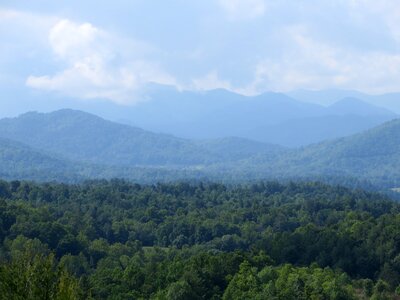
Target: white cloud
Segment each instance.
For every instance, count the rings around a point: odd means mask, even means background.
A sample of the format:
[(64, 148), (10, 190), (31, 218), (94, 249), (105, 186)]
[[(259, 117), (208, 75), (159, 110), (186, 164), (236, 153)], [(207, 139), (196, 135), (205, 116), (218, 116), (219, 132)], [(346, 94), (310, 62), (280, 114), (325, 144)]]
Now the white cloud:
[[(299, 88), (319, 89), (328, 88), (344, 88), (357, 89), (367, 92), (385, 92), (398, 91), (400, 84), (399, 48), (400, 44), (400, 6), (397, 0), (379, 0), (294, 1), (241, 0), (215, 0), (198, 5), (186, 26), (178, 28), (180, 22), (165, 23), (161, 31), (155, 26), (134, 19), (112, 18), (105, 20), (104, 24), (112, 24), (113, 33), (93, 25), (104, 16), (82, 8), (81, 17), (90, 16), (93, 23), (79, 23), (36, 12), (49, 10), (37, 5), (34, 12), (0, 9), (0, 51), (0, 80), (5, 83), (13, 74), (19, 81), (22, 77), (30, 87), (64, 94), (79, 98), (106, 98), (119, 103), (135, 103), (141, 93), (141, 88), (149, 82), (168, 84), (195, 90), (222, 88), (245, 94), (256, 94), (267, 90), (284, 91)], [(142, 14), (152, 14), (152, 4), (138, 7)], [(149, 44), (132, 39), (127, 35), (145, 37)], [(124, 38), (115, 34), (121, 28), (124, 32)], [(179, 20), (179, 11), (172, 12), (174, 18)], [(217, 13), (211, 13), (211, 9), (217, 9)], [(66, 14), (69, 10), (58, 9)], [(187, 6), (192, 8), (193, 4), (188, 2)], [(206, 74), (205, 70), (215, 70)], [(197, 74), (205, 74), (201, 79)], [(160, 47), (155, 49), (148, 44)]]
[(215, 69), (207, 74), (203, 77), (197, 78), (192, 80), (192, 84), (186, 88), (189, 90), (206, 91), (217, 89), (224, 89), (236, 93), (244, 95), (255, 95), (259, 93), (251, 84), (250, 86), (238, 87), (234, 86), (229, 80), (220, 78), (219, 74)]
[(354, 15), (355, 15), (359, 18), (368, 18), (367, 22), (373, 19), (382, 19), (387, 26), (390, 33), (397, 42), (400, 43), (400, 6), (398, 0), (378, 0), (380, 1), (372, 0), (353, 0), (348, 3)]
[(227, 15), (229, 19), (234, 20), (240, 20), (251, 19), (256, 18), (261, 16), (265, 13), (266, 7), (265, 0), (218, 0), (218, 2), (221, 7)]
[[(0, 60), (2, 59), (15, 58), (17, 53), (9, 53), (9, 57), (4, 48), (17, 45), (25, 45), (31, 41), (36, 47), (47, 43), (46, 34), (49, 28), (60, 20), (56, 17), (15, 10), (0, 8), (0, 26), (2, 29), (0, 33), (1, 34), (0, 45), (2, 49)], [(33, 50), (27, 47), (21, 51), (25, 53)], [(15, 51), (17, 47), (11, 48)]]
[(42, 27), (47, 26), (54, 23), (58, 18), (52, 16), (37, 14), (33, 14), (33, 13), (16, 10), (10, 9), (0, 8), (0, 23), (13, 22), (14, 24), (25, 25), (29, 25), (31, 29), (37, 27)]
[(301, 88), (312, 89), (338, 88), (355, 89), (367, 92), (378, 93), (397, 91), (400, 84), (400, 54), (380, 51), (359, 51), (352, 49), (347, 49), (312, 38), (304, 26), (287, 28), (282, 34), (289, 41), (291, 46), (286, 48), (278, 57), (262, 59), (255, 68), (255, 80), (245, 89), (251, 94), (257, 93), (268, 90), (283, 91), (283, 92)]
[(233, 88), (230, 82), (226, 80), (220, 79), (217, 71), (213, 70), (203, 77), (199, 78), (193, 80), (192, 88), (196, 90), (210, 90), (222, 88), (223, 89), (232, 90)]
[[(103, 32), (89, 23), (76, 24), (68, 20), (60, 20), (51, 30), (49, 36), (49, 42), (55, 54), (62, 58), (71, 60), (72, 62), (82, 57), (91, 56), (96, 48), (96, 52), (104, 52), (105, 45), (101, 45), (104, 41), (107, 38)], [(100, 54), (104, 56), (104, 53)]]
[(51, 28), (48, 39), (51, 47), (57, 58), (67, 65), (65, 69), (54, 75), (36, 76), (28, 76), (26, 83), (29, 87), (40, 89), (60, 92), (67, 95), (80, 98), (105, 98), (121, 104), (130, 104), (138, 100), (135, 96), (136, 91), (147, 83), (152, 82), (162, 84), (177, 85), (176, 80), (153, 61), (146, 59), (142, 52), (146, 45), (137, 42), (116, 37), (88, 23), (78, 24), (68, 20), (60, 20)]

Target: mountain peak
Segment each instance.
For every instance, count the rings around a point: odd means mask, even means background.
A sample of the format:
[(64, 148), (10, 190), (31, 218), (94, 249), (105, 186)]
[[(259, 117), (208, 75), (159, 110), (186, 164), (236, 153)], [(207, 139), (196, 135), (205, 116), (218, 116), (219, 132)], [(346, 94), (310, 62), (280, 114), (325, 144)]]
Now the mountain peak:
[(64, 108), (54, 111), (50, 112), (46, 112), (30, 111), (22, 114), (17, 117), (13, 118), (16, 119), (20, 119), (39, 118), (44, 118), (61, 117), (82, 116), (98, 118), (101, 118), (95, 115), (81, 110), (77, 110), (68, 108)]

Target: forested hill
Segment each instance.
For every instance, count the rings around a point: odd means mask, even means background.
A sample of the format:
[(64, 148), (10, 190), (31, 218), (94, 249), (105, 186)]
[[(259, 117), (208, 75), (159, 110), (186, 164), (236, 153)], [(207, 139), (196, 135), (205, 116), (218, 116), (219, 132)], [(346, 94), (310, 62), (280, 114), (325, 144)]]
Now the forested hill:
[(153, 133), (142, 129), (105, 120), (97, 116), (80, 111), (66, 109), (48, 113), (29, 112), (16, 118), (8, 118), (0, 120), (0, 137), (12, 139), (28, 145), (42, 151), (45, 150), (72, 160), (104, 165), (125, 166), (129, 167), (140, 165), (152, 166), (195, 165), (206, 165), (211, 163), (231, 161), (247, 157), (256, 153), (270, 154), (280, 151), (282, 147), (236, 138), (227, 138), (219, 140), (196, 142), (164, 134)]
[(51, 181), (55, 180), (62, 181), (76, 181), (81, 180), (85, 177), (77, 175), (74, 165), (67, 161), (62, 159), (56, 158), (18, 142), (13, 141), (8, 139), (0, 138), (0, 177), (3, 179), (9, 179), (24, 178), (35, 179), (39, 181)]
[(285, 170), (286, 174), (318, 174), (346, 176), (375, 180), (383, 182), (387, 182), (388, 186), (400, 186), (400, 119), (396, 119), (359, 134), (314, 145), (292, 152), (288, 155), (282, 156), (282, 159), (273, 167), (277, 170)]
[(359, 186), (373, 186), (380, 190), (400, 187), (400, 120), (396, 119), (358, 134), (296, 149), (290, 149), (235, 137), (230, 137), (212, 140), (187, 140), (168, 135), (149, 132), (141, 129), (108, 121), (93, 115), (78, 111), (62, 110), (47, 114), (37, 113), (28, 113), (17, 118), (0, 120), (0, 161), (1, 177), (5, 179), (29, 179), (43, 181), (77, 182), (85, 179), (124, 178), (145, 183), (163, 181), (208, 179), (223, 182), (241, 182), (251, 180), (262, 180), (276, 178), (283, 179), (320, 180), (332, 182), (329, 178), (337, 178), (337, 182), (348, 184), (357, 181), (363, 182)]
[(315, 183), (294, 184), (262, 183), (245, 186), (229, 187), (218, 184), (203, 184), (191, 185), (183, 183), (151, 185), (140, 185), (114, 180), (93, 182), (77, 185), (53, 184), (37, 184), (17, 181), (0, 183), (0, 294), (7, 299), (45, 299), (46, 295), (55, 295), (52, 299), (125, 299), (354, 299), (396, 299), (395, 294), (400, 292), (400, 244), (398, 240), (400, 224), (400, 205), (383, 196)]

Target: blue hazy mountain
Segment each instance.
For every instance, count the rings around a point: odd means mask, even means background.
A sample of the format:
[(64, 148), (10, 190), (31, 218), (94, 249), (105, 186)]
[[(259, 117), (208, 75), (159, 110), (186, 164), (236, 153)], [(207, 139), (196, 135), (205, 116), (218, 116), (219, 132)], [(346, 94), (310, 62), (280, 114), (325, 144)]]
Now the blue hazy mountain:
[(162, 132), (192, 139), (201, 139), (220, 138), (228, 136), (236, 136), (268, 143), (277, 143), (282, 145), (295, 147), (356, 133), (367, 129), (389, 120), (396, 116), (393, 112), (357, 99), (351, 98), (342, 99), (339, 103), (330, 107), (309, 103), (302, 102), (280, 93), (265, 93), (258, 96), (248, 97), (220, 89), (206, 92), (194, 92), (184, 91), (180, 92), (172, 88), (155, 86), (150, 86), (146, 92), (147, 99), (128, 109), (117, 120), (128, 124), (135, 125), (156, 132)]
[(367, 95), (363, 93), (354, 90), (336, 89), (314, 90), (299, 89), (286, 93), (291, 97), (300, 101), (310, 103), (318, 104), (326, 106), (329, 106), (342, 99), (349, 98), (364, 99)]
[(355, 98), (344, 98), (328, 107), (299, 101), (280, 93), (266, 93), (253, 97), (247, 97), (224, 90), (215, 90), (207, 92), (179, 92), (173, 89), (150, 89), (148, 100), (140, 103), (125, 112), (125, 118), (119, 120), (125, 123), (132, 124), (157, 132), (169, 133), (177, 136), (194, 139), (220, 138), (227, 136), (234, 136), (293, 147), (319, 142), (329, 139), (350, 135), (373, 127), (396, 117), (396, 114), (391, 111)]
[(400, 114), (400, 93), (393, 93), (377, 94), (373, 95), (360, 92), (352, 90), (332, 89), (325, 90), (297, 90), (287, 93), (290, 96), (294, 98), (304, 102), (325, 105), (325, 106), (330, 105), (345, 98), (356, 98), (377, 106), (385, 108), (398, 114)]
[(317, 143), (323, 141), (347, 136), (361, 132), (365, 130), (381, 124), (393, 118), (386, 115), (374, 115), (364, 116), (350, 114), (346, 115), (329, 115), (321, 117), (314, 117), (298, 119), (294, 119), (275, 125), (258, 128), (246, 134), (251, 139), (262, 141), (267, 141), (271, 143), (282, 145), (288, 147), (295, 147), (304, 146)]
[(290, 147), (302, 146), (340, 137), (351, 135), (376, 126), (396, 117), (396, 115), (389, 110), (375, 106), (355, 98), (345, 98), (327, 107), (325, 112), (327, 115), (315, 117), (301, 118), (296, 118), (270, 126), (261, 127), (247, 133), (247, 137), (253, 139), (282, 145)]
[(394, 116), (393, 112), (387, 109), (373, 105), (359, 99), (350, 97), (346, 97), (336, 102), (328, 107), (329, 113), (340, 115), (348, 115), (369, 116)]
[[(329, 99), (334, 99), (335, 103), (329, 106), (325, 106), (313, 103), (307, 103), (281, 93), (266, 93), (256, 96), (248, 97), (221, 89), (201, 92), (191, 91), (179, 91), (172, 87), (153, 84), (149, 84), (141, 93), (135, 96), (138, 101), (135, 105), (123, 106), (105, 100), (85, 101), (67, 98), (56, 95), (48, 95), (27, 90), (14, 94), (15, 103), (31, 109), (47, 112), (66, 106), (98, 115), (104, 118), (137, 127), (157, 133), (163, 133), (189, 139), (212, 139), (233, 136), (292, 147), (302, 146), (338, 137), (342, 137), (374, 127), (397, 116), (389, 110), (372, 104), (363, 98), (373, 97), (354, 91), (331, 90), (315, 92), (302, 91), (304, 97), (311, 94)], [(18, 110), (8, 106), (2, 113), (14, 116)], [(2, 97), (13, 99), (13, 94), (11, 89), (9, 94), (2, 95)]]
[(254, 97), (247, 97), (224, 90), (214, 90), (207, 92), (178, 92), (174, 91), (150, 94), (151, 99), (141, 103), (130, 109), (128, 117), (134, 124), (152, 131), (169, 133), (180, 137), (199, 139), (220, 138), (228, 136), (239, 136), (247, 139), (246, 133), (256, 127), (264, 125), (271, 125), (300, 116), (318, 116), (324, 108), (317, 105), (301, 103), (283, 94), (277, 93), (267, 93)]

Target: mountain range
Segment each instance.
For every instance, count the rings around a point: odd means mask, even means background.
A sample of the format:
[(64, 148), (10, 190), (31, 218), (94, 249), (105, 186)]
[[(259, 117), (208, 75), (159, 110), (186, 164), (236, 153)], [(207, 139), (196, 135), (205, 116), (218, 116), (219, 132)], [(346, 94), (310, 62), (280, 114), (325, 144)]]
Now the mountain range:
[(175, 166), (200, 165), (235, 160), (247, 157), (257, 153), (269, 154), (278, 151), (281, 147), (234, 137), (215, 140), (193, 141), (164, 134), (153, 133), (139, 128), (108, 121), (94, 115), (79, 111), (66, 109), (48, 113), (40, 113), (32, 112), (24, 114), (16, 118), (7, 118), (0, 120), (0, 136), (20, 142), (37, 149), (72, 160), (98, 164), (118, 166)]
[(294, 149), (235, 137), (203, 140), (194, 140), (179, 138), (169, 135), (150, 132), (139, 128), (113, 122), (85, 112), (67, 109), (48, 113), (29, 112), (16, 118), (7, 118), (0, 120), (0, 177), (8, 179), (33, 179), (45, 181), (79, 181), (85, 179), (121, 177), (141, 181), (206, 178), (226, 181), (236, 180), (276, 178), (303, 178), (344, 177), (371, 181), (387, 188), (400, 185), (400, 120), (396, 119), (373, 128), (356, 134)]
[(289, 147), (299, 147), (329, 139), (346, 136), (371, 128), (396, 117), (395, 113), (389, 110), (352, 97), (343, 98), (329, 106), (323, 106), (318, 104), (303, 102), (281, 93), (266, 93), (256, 96), (250, 97), (237, 94), (221, 89), (204, 92), (177, 91), (172, 88), (162, 87), (152, 87), (146, 94), (148, 99), (126, 110), (125, 117), (119, 120), (128, 124), (138, 126), (156, 132), (161, 132), (192, 139), (200, 139), (219, 138), (229, 136), (236, 136), (268, 143), (278, 144)]
[(116, 122), (138, 127), (152, 132), (173, 135), (180, 138), (200, 140), (222, 138), (234, 136), (266, 143), (278, 144), (288, 147), (300, 147), (330, 139), (347, 136), (376, 126), (397, 117), (400, 94), (370, 95), (350, 90), (300, 91), (290, 92), (285, 94), (269, 92), (256, 96), (245, 96), (222, 89), (207, 91), (180, 91), (172, 87), (154, 84), (149, 84), (136, 96), (133, 104), (121, 105), (102, 99), (96, 99), (92, 101), (84, 101), (53, 94), (43, 94), (38, 91), (7, 91), (2, 94), (3, 105), (0, 116), (18, 115), (18, 110), (22, 107), (27, 110), (49, 112), (65, 107), (88, 112)]
[(320, 90), (306, 90), (305, 89), (292, 91), (287, 93), (287, 95), (293, 98), (304, 102), (318, 104), (326, 106), (333, 104), (338, 101), (345, 98), (355, 98), (363, 101), (373, 105), (377, 105), (392, 111), (398, 114), (400, 113), (400, 93), (369, 94), (368, 94), (354, 90), (332, 89)]

